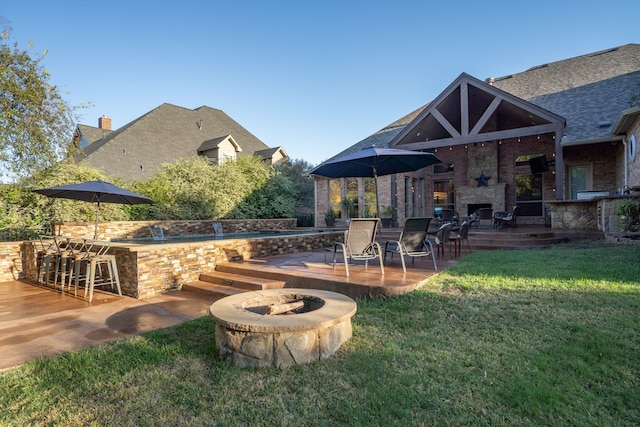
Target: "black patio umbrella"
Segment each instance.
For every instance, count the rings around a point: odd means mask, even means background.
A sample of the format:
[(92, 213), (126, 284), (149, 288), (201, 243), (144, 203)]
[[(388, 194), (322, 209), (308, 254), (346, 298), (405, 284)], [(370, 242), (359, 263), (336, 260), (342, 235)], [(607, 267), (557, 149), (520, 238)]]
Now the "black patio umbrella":
[(378, 204), (378, 192), (377, 177), (397, 173), (409, 172), (421, 169), (427, 166), (442, 162), (432, 153), (390, 148), (368, 147), (323, 163), (310, 171), (309, 175), (317, 175), (332, 178), (361, 177), (372, 177), (376, 179), (376, 204), (378, 213), (380, 212)]
[(63, 198), (97, 203), (96, 212), (96, 220), (95, 224), (94, 239), (97, 238), (99, 209), (101, 203), (136, 204), (153, 204), (152, 200), (143, 196), (106, 182), (97, 180), (99, 181), (89, 181), (81, 183), (32, 190), (35, 192), (53, 198)]

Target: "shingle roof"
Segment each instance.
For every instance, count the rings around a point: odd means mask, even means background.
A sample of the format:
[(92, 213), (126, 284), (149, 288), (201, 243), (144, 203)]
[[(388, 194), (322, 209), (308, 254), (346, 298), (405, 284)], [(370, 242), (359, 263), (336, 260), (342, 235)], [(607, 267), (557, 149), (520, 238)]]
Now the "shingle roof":
[[(632, 107), (631, 97), (640, 93), (640, 43), (626, 45), (538, 66), (517, 74), (495, 79), (494, 86), (566, 118), (567, 124), (564, 133), (563, 143), (579, 143), (611, 137), (612, 126), (622, 111)], [(609, 121), (611, 125), (599, 127), (599, 123)]]
[(114, 131), (110, 130), (107, 130), (96, 127), (86, 125), (78, 124), (77, 129), (81, 134), (84, 139), (84, 144), (90, 144), (103, 138), (107, 136)]
[[(577, 57), (533, 67), (523, 72), (493, 79), (494, 86), (565, 118), (567, 123), (564, 133), (563, 144), (587, 143), (593, 141), (612, 137), (612, 126), (604, 127), (599, 127), (600, 122), (610, 120), (612, 125), (623, 111), (631, 107), (631, 97), (640, 94), (640, 43), (626, 45)], [(336, 155), (332, 159), (372, 145), (384, 147), (429, 104), (424, 105)]]
[(196, 155), (199, 147), (206, 141), (211, 141), (231, 135), (242, 148), (240, 155), (252, 155), (256, 152), (269, 147), (222, 111), (206, 106), (194, 109), (189, 109), (165, 103), (85, 148), (86, 161), (96, 167), (102, 168), (108, 175), (128, 179), (146, 179), (156, 173), (162, 164), (175, 162), (179, 158), (192, 157)]

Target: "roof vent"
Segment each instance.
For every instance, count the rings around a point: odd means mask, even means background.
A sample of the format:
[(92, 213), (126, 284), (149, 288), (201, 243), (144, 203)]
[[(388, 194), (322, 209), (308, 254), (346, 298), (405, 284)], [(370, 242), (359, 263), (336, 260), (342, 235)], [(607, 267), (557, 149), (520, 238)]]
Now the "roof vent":
[(534, 66), (528, 69), (528, 71), (537, 70), (535, 69), (540, 69), (548, 67), (548, 64), (541, 64), (543, 65)]
[(612, 125), (612, 121), (608, 119), (604, 120), (602, 120), (598, 122), (598, 127), (601, 128), (606, 128), (611, 126)]
[(594, 57), (618, 51), (618, 49), (620, 48), (616, 47), (614, 48), (613, 48), (597, 52), (590, 55), (590, 57)]
[(202, 119), (198, 121), (197, 124), (199, 130), (201, 131), (203, 126), (203, 122)]
[(494, 82), (498, 82), (504, 80), (510, 79), (514, 76), (512, 75), (507, 75), (502, 77), (494, 78)]

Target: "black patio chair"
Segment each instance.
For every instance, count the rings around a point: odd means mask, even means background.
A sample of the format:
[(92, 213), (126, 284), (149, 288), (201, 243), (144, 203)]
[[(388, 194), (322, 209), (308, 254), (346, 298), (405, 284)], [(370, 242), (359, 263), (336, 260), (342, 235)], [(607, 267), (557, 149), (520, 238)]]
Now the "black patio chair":
[(437, 264), (434, 253), (432, 243), (428, 240), (427, 235), (429, 224), (433, 218), (407, 218), (400, 236), (398, 240), (390, 240), (385, 243), (384, 256), (386, 263), (386, 257), (387, 253), (391, 253), (391, 257), (396, 253), (400, 255), (403, 271), (406, 272), (406, 266), (404, 257), (408, 256), (412, 258), (412, 265), (417, 257), (431, 257), (434, 265), (434, 269), (437, 270)]
[(519, 206), (515, 205), (511, 212), (501, 211), (495, 213), (493, 219), (493, 223), (494, 227), (504, 226), (513, 224), (514, 227), (517, 227), (517, 219), (519, 208)]

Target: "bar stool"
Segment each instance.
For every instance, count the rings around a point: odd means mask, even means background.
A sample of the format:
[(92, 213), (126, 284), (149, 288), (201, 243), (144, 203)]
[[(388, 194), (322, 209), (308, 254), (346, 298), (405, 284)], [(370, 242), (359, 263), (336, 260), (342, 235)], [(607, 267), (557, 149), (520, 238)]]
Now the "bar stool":
[(73, 268), (74, 257), (76, 256), (77, 248), (80, 243), (76, 240), (69, 238), (56, 238), (57, 243), (56, 266), (54, 277), (54, 288), (59, 280), (61, 288), (61, 292), (64, 293), (65, 285), (68, 277), (70, 287)]
[[(88, 251), (89, 255), (87, 261), (87, 278), (88, 282), (85, 286), (85, 298), (89, 293), (89, 302), (92, 302), (94, 288), (97, 286), (106, 286), (108, 283), (113, 289), (117, 289), (119, 296), (122, 296), (116, 260), (115, 255), (107, 254), (111, 243), (102, 241), (92, 241), (92, 247), (98, 247), (95, 252)], [(102, 270), (103, 266), (106, 266), (108, 271), (108, 281)], [(101, 278), (101, 283), (96, 284), (96, 278), (97, 274)]]
[(57, 252), (56, 241), (53, 236), (40, 236), (39, 239), (40, 247), (36, 253), (37, 277), (37, 282), (40, 284), (48, 285), (51, 271), (51, 265), (55, 260), (55, 256)]
[(72, 276), (69, 281), (69, 286), (71, 286), (71, 282), (73, 279), (75, 291), (75, 296), (77, 296), (80, 283), (80, 281), (84, 281), (84, 287), (87, 288), (89, 273), (89, 262), (92, 255), (93, 241), (86, 239), (82, 239), (82, 243), (77, 248), (76, 254), (73, 258)]
[(75, 295), (77, 296), (78, 285), (79, 281), (79, 270), (80, 262), (86, 255), (84, 248), (86, 247), (83, 239), (74, 239), (68, 238), (65, 244), (60, 246), (59, 261), (57, 265), (56, 272), (59, 268), (59, 274), (62, 293), (67, 285), (70, 293), (72, 284), (75, 280), (76, 284), (75, 289)]

